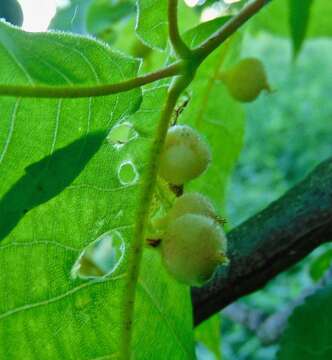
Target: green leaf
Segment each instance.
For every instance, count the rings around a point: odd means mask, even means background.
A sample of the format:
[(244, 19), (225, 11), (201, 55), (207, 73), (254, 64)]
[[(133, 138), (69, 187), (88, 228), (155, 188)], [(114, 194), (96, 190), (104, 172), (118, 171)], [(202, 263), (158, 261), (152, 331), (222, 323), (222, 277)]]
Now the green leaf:
[(260, 31), (265, 31), (276, 34), (282, 36), (290, 36), (289, 31), (289, 20), (288, 22), (289, 13), (288, 0), (280, 0), (276, 1), (272, 1), (266, 6), (257, 14), (255, 15), (249, 23), (248, 26), (253, 32)]
[(324, 274), (332, 264), (332, 249), (328, 249), (330, 250), (327, 250), (322, 254), (313, 260), (313, 261), (310, 266), (310, 275), (313, 280), (316, 281), (320, 280)]
[(135, 6), (129, 1), (125, 1), (118, 3), (113, 3), (108, 0), (96, 0), (92, 2), (92, 3), (87, 12), (87, 20), (86, 18), (88, 33), (95, 34), (99, 34), (104, 31), (109, 29), (115, 23), (126, 17), (134, 16), (135, 10)]
[[(189, 124), (197, 129), (206, 139), (212, 149), (212, 161), (208, 169), (204, 174), (187, 186), (186, 190), (193, 190), (205, 193), (215, 204), (219, 211), (224, 211), (225, 193), (230, 176), (243, 144), (244, 122), (244, 113), (241, 104), (231, 98), (219, 77), (220, 72), (227, 66), (238, 60), (240, 43), (239, 37), (234, 37), (212, 53), (200, 67), (190, 88), (190, 100), (179, 121)], [(218, 21), (222, 23), (227, 19), (218, 19), (211, 23), (203, 24), (197, 27), (198, 32), (190, 31), (185, 37), (188, 44), (195, 46), (215, 31)]]
[[(146, 45), (156, 49), (162, 50), (166, 49), (168, 37), (168, 0), (137, 0), (137, 5), (138, 13), (136, 27), (136, 33)], [(194, 26), (198, 20), (198, 16), (196, 12), (182, 1), (178, 5), (179, 32), (182, 33)]]
[(25, 170), (23, 175), (17, 180), (3, 196), (0, 201), (0, 241), (10, 234), (10, 233), (26, 214), (38, 206), (50, 200), (59, 194), (74, 181), (77, 176), (81, 173), (86, 165), (92, 157), (97, 152), (106, 136), (106, 132), (100, 131), (100, 132), (86, 135), (64, 147), (57, 150), (39, 161), (29, 165)]
[(187, 31), (184, 35), (184, 39), (188, 46), (192, 48), (196, 47), (209, 37), (211, 35), (219, 29), (232, 17), (230, 16), (223, 16), (225, 17), (220, 17), (203, 23)]
[(289, 323), (281, 340), (278, 356), (278, 360), (326, 360), (332, 358), (332, 309), (331, 305), (332, 299), (332, 285), (320, 290), (315, 294), (307, 299), (304, 304), (296, 308), (289, 320)]
[(137, 18), (136, 31), (138, 35), (144, 43), (153, 48), (161, 49), (162, 50), (166, 48), (168, 35), (168, 31), (167, 4), (168, 4), (167, 0), (137, 0), (138, 15)]
[(216, 314), (207, 320), (202, 323), (197, 327), (195, 329), (195, 339), (202, 344), (215, 355), (215, 360), (221, 360), (222, 356), (221, 355), (221, 321), (220, 314)]
[[(297, 47), (303, 40), (305, 32), (308, 38), (325, 37), (332, 37), (332, 23), (330, 17), (332, 9), (332, 2), (329, 0), (315, 0), (310, 7), (310, 22), (308, 7), (304, 7), (304, 5), (308, 5), (310, 1), (308, 0), (280, 0), (276, 1), (273, 1), (263, 9), (250, 21), (249, 26), (253, 31), (266, 31), (283, 36), (297, 36)], [(290, 4), (292, 8), (292, 13), (290, 13)], [(295, 11), (298, 12), (302, 10), (300, 13), (296, 14)], [(293, 26), (291, 31), (290, 23)]]
[(196, 9), (195, 8), (187, 6), (185, 2), (186, 1), (180, 1), (178, 4), (178, 22), (179, 30), (180, 34), (184, 34), (187, 31), (195, 26), (199, 23), (199, 12), (194, 10)]
[(300, 50), (306, 35), (307, 29), (309, 23), (310, 13), (311, 6), (313, 2), (312, 0), (289, 0), (289, 6), (290, 12), (289, 16), (291, 37), (292, 37), (293, 51), (295, 56)]
[(137, 359), (194, 359), (194, 346), (192, 316), (192, 307), (189, 287), (181, 284), (169, 276), (161, 262), (160, 254), (155, 250), (148, 249), (144, 252), (143, 265), (137, 288), (136, 317), (134, 331), (134, 353)]
[(93, 0), (72, 0), (66, 7), (58, 9), (55, 15), (52, 19), (48, 28), (54, 30), (60, 30), (68, 32), (83, 34), (87, 33), (86, 25), (86, 21), (87, 13), (89, 7)]
[(312, 5), (311, 12), (310, 21), (308, 29), (308, 37), (332, 37), (332, 27), (331, 18), (332, 6), (332, 2), (328, 0), (315, 0)]
[[(148, 165), (154, 133), (167, 92), (166, 87), (145, 92), (141, 104), (141, 92), (137, 90), (105, 97), (82, 99), (37, 99), (1, 97), (0, 148), (0, 219), (7, 219), (17, 226), (0, 223), (3, 238), (0, 243), (0, 359), (38, 359), (43, 360), (117, 358), (125, 331), (124, 318), (128, 301), (127, 288), (128, 259), (133, 256), (134, 250), (131, 245), (136, 224), (140, 218), (139, 200), (141, 196), (142, 182)], [(126, 57), (91, 39), (55, 32), (41, 34), (25, 33), (0, 21), (0, 84), (37, 86), (41, 84), (52, 85), (100, 84), (117, 82), (136, 76), (140, 62)], [(177, 283), (166, 274), (160, 263), (158, 251), (146, 250), (144, 256), (137, 291), (134, 320), (133, 358), (153, 358), (157, 353), (160, 359), (193, 358), (193, 337), (189, 288)], [(81, 252), (104, 234), (118, 237), (124, 254), (109, 275), (100, 278), (82, 279), (71, 277), (72, 269)], [(131, 122), (136, 135), (121, 145), (106, 140), (106, 133), (124, 121)], [(157, 332), (162, 338), (152, 342)]]

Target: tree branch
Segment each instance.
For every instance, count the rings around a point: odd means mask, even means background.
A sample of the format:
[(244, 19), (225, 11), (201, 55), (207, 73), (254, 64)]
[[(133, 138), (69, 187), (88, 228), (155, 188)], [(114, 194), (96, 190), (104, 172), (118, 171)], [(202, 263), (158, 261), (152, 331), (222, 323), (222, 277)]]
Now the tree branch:
[(266, 5), (271, 1), (268, 0), (254, 0), (246, 6), (236, 15), (221, 27), (222, 28), (210, 37), (198, 47), (192, 50), (193, 54), (202, 61), (213, 51), (221, 44), (231, 36), (237, 30), (252, 17), (262, 9)]
[(293, 265), (303, 258), (319, 245), (332, 239), (332, 157), (317, 166), (312, 173), (278, 200), (259, 213), (228, 233), (230, 266), (226, 268), (219, 268), (213, 279), (202, 288), (192, 288), (192, 294), (194, 309), (194, 319), (196, 325), (241, 297), (257, 290), (262, 287), (276, 275)]
[(37, 85), (33, 86), (25, 85), (9, 85), (0, 84), (0, 95), (6, 96), (25, 97), (48, 98), (77, 98), (90, 97), (105, 96), (121, 92), (125, 92), (161, 79), (181, 74), (183, 65), (180, 61), (160, 70), (138, 77), (118, 83), (90, 86), (59, 86)]
[(177, 14), (178, 0), (169, 0), (168, 3), (168, 14), (169, 34), (170, 40), (174, 50), (179, 57), (182, 58), (190, 58), (191, 56), (191, 51), (182, 39), (179, 32)]

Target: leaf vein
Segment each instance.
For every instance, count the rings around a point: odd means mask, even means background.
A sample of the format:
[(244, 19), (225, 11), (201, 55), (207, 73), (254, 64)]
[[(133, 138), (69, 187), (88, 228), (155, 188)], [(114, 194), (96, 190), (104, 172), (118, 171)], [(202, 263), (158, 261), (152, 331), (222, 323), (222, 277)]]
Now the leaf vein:
[(12, 115), (11, 114), (10, 126), (5, 144), (4, 145), (2, 153), (0, 155), (0, 164), (2, 163), (5, 156), (8, 150), (9, 145), (13, 135), (15, 124), (15, 120), (17, 115), (17, 111), (20, 101), (20, 99), (17, 99), (14, 105)]
[(81, 290), (100, 283), (106, 283), (110, 281), (114, 281), (118, 280), (122, 278), (127, 274), (123, 273), (115, 277), (108, 278), (104, 280), (93, 280), (82, 284), (64, 293), (49, 299), (34, 303), (24, 305), (10, 310), (4, 313), (0, 314), (0, 321), (11, 316), (36, 308), (42, 307), (59, 301), (80, 291)]
[(159, 305), (155, 300), (146, 285), (142, 280), (141, 277), (138, 282), (138, 284), (151, 300), (152, 303), (158, 312), (160, 316), (164, 321), (167, 325), (181, 349), (181, 350), (189, 356), (189, 353), (181, 341), (178, 335), (174, 329), (171, 325), (168, 320), (168, 315), (163, 313), (163, 312)]

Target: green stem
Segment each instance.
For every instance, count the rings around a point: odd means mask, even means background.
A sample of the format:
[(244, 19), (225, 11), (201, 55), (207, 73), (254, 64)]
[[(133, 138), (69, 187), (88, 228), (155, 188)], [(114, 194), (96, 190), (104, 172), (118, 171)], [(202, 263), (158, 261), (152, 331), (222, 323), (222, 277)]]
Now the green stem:
[(131, 349), (132, 327), (133, 323), (136, 286), (138, 279), (143, 248), (145, 231), (147, 223), (152, 199), (156, 183), (160, 157), (172, 116), (178, 97), (192, 80), (183, 76), (176, 79), (170, 89), (165, 106), (162, 112), (157, 131), (152, 147), (151, 156), (148, 162), (150, 165), (146, 172), (140, 199), (139, 204), (140, 209), (130, 253), (128, 261), (128, 275), (125, 287), (126, 291), (124, 297), (124, 324), (123, 335), (121, 341), (121, 353), (122, 359), (126, 360), (130, 359)]
[(224, 42), (237, 30), (253, 16), (266, 5), (271, 1), (264, 0), (254, 0), (246, 6), (235, 16), (222, 26), (220, 30), (215, 33), (198, 47), (192, 50), (193, 54), (202, 61), (212, 52), (219, 46)]
[(6, 96), (25, 97), (50, 98), (76, 98), (91, 97), (104, 96), (122, 92), (125, 92), (149, 83), (165, 78), (181, 74), (183, 66), (182, 62), (180, 61), (160, 70), (138, 77), (124, 81), (119, 83), (93, 86), (52, 86), (38, 85), (34, 86), (24, 85), (0, 85), (0, 95)]
[[(183, 61), (179, 61), (161, 70), (128, 80), (119, 83), (93, 86), (58, 86), (38, 85), (34, 86), (22, 85), (10, 85), (0, 84), (0, 95), (6, 96), (25, 97), (50, 98), (76, 98), (105, 96), (130, 90), (167, 77), (183, 74)], [(214, 50), (235, 32), (242, 25), (270, 1), (264, 0), (255, 0), (244, 8), (218, 31), (197, 48), (190, 50), (180, 36), (177, 23), (177, 0), (169, 0), (168, 14), (170, 39), (176, 53), (182, 58), (190, 62), (195, 68)]]
[[(234, 18), (198, 48), (193, 51), (187, 48), (180, 37), (177, 26), (177, 0), (169, 0), (169, 29), (172, 45), (179, 56), (186, 60), (182, 62), (182, 76), (176, 78), (169, 92), (167, 100), (159, 122), (149, 161), (150, 165), (146, 172), (140, 199), (139, 206), (140, 212), (136, 226), (131, 250), (128, 261), (128, 273), (125, 286), (126, 290), (124, 298), (124, 322), (123, 335), (121, 339), (121, 355), (122, 359), (127, 360), (131, 358), (131, 346), (136, 288), (139, 274), (146, 228), (153, 194), (155, 189), (160, 158), (166, 135), (177, 100), (182, 91), (190, 84), (199, 65), (209, 54), (232, 34), (246, 21), (263, 6), (264, 6), (267, 0), (257, 0), (246, 7)], [(189, 52), (192, 58), (188, 57)]]
[[(127, 360), (131, 358), (131, 345), (136, 289), (139, 273), (143, 249), (145, 231), (148, 219), (150, 207), (156, 183), (160, 157), (173, 112), (178, 98), (181, 93), (190, 83), (198, 66), (217, 46), (228, 38), (238, 28), (264, 5), (266, 0), (256, 0), (235, 17), (218, 32), (199, 47), (192, 52), (193, 60), (187, 59), (183, 62), (182, 76), (175, 79), (174, 83), (169, 92), (167, 100), (158, 125), (157, 132), (152, 148), (151, 156), (148, 162), (150, 165), (146, 172), (139, 204), (140, 212), (136, 226), (130, 255), (128, 261), (128, 274), (125, 287), (126, 291), (124, 298), (124, 322), (123, 335), (121, 341), (121, 351), (122, 359)], [(187, 56), (187, 49), (182, 48), (181, 39), (179, 36), (176, 23), (176, 14), (177, 0), (169, 0), (169, 11), (170, 33), (172, 43), (178, 55), (184, 58)]]
[(179, 31), (177, 17), (178, 0), (169, 0), (168, 3), (168, 16), (169, 34), (170, 40), (173, 47), (176, 53), (179, 57), (184, 59), (189, 58), (191, 57), (192, 53), (188, 46), (185, 43), (181, 37)]

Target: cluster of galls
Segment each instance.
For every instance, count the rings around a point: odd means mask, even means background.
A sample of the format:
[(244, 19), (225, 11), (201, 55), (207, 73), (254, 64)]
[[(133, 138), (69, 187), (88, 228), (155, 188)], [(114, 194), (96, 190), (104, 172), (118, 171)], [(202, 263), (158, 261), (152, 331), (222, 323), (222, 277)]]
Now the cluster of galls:
[[(176, 199), (172, 207), (159, 223), (163, 229), (161, 237), (160, 249), (164, 265), (170, 274), (179, 281), (192, 286), (199, 286), (211, 278), (217, 266), (229, 262), (226, 256), (227, 240), (218, 217), (212, 204), (206, 197), (198, 193), (185, 193)], [(181, 186), (202, 174), (207, 168), (211, 158), (209, 147), (195, 130), (188, 126), (182, 125), (176, 125), (169, 129), (161, 157), (159, 175), (172, 185)]]
[[(217, 266), (229, 263), (226, 255), (227, 247), (227, 240), (220, 222), (210, 201), (200, 193), (186, 193), (176, 199), (173, 205), (166, 215), (158, 221), (159, 228), (162, 228), (160, 246), (163, 262), (168, 272), (181, 282), (194, 286), (199, 286), (211, 278)], [(169, 129), (161, 157), (159, 169), (159, 175), (171, 185), (177, 187), (181, 187), (189, 181), (201, 175), (207, 168), (211, 157), (209, 148), (196, 131), (188, 126), (176, 125)], [(257, 58), (247, 58), (240, 61), (236, 65), (220, 74), (220, 78), (231, 96), (236, 100), (242, 102), (250, 102), (255, 100), (263, 90), (270, 91), (264, 66)]]

